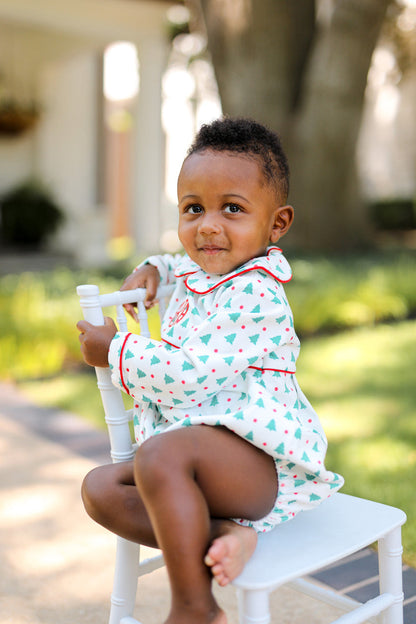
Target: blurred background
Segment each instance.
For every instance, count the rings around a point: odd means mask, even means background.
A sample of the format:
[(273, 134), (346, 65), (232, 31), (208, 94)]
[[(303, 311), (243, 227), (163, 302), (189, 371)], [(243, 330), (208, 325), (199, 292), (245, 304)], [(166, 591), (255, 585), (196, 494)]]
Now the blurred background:
[(416, 478), (416, 323), (416, 108), (416, 0), (177, 0), (36, 0), (0, 0), (0, 380), (16, 384), (39, 403), (70, 410), (103, 426), (94, 380), (81, 363), (75, 322), (81, 317), (74, 287), (81, 283), (98, 283), (103, 290), (117, 289), (122, 280), (147, 253), (181, 251), (176, 234), (176, 178), (187, 148), (200, 125), (224, 114), (252, 116), (279, 132), (292, 167), (290, 201), (295, 207), (295, 223), (282, 245), (294, 269), (294, 281), (286, 288), (304, 348), (299, 363), (299, 381), (321, 416), (330, 439), (328, 466), (346, 476), (345, 491), (402, 507), (410, 517), (404, 531), (406, 561), (416, 565), (416, 503), (412, 488)]

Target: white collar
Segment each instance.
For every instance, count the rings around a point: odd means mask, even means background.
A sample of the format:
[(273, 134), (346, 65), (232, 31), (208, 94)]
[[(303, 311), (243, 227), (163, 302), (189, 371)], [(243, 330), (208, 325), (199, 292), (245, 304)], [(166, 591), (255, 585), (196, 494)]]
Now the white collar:
[(253, 258), (230, 273), (221, 275), (208, 274), (204, 271), (186, 255), (180, 261), (175, 272), (175, 276), (184, 278), (184, 282), (187, 288), (193, 292), (199, 294), (207, 294), (224, 283), (249, 271), (258, 270), (266, 273), (278, 281), (284, 283), (289, 281), (292, 277), (292, 271), (280, 248), (276, 247), (269, 247), (265, 256)]

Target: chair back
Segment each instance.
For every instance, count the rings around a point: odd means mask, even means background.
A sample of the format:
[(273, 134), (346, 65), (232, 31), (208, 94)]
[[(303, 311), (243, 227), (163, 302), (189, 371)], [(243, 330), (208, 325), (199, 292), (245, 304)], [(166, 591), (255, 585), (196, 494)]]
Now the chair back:
[[(104, 409), (105, 419), (109, 432), (111, 457), (113, 462), (126, 461), (133, 458), (135, 451), (135, 446), (132, 440), (129, 423), (132, 419), (132, 410), (126, 409), (124, 403), (121, 391), (112, 384), (110, 368), (95, 367), (97, 383), (101, 396)], [(144, 302), (146, 292), (144, 288), (100, 294), (98, 285), (81, 285), (77, 288), (84, 319), (95, 325), (104, 325), (104, 319), (103, 308), (116, 307), (116, 321), (120, 331), (127, 331), (127, 318), (123, 304), (132, 303), (137, 304), (140, 329), (137, 333), (150, 338), (148, 315)], [(175, 286), (160, 286), (157, 292), (158, 306), (160, 319), (162, 319), (166, 309), (166, 304)]]

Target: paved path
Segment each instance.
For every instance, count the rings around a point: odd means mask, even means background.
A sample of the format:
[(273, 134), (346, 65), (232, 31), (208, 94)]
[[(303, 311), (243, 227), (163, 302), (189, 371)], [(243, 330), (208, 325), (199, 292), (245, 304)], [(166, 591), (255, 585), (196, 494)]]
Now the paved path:
[[(114, 537), (93, 523), (84, 512), (79, 493), (80, 484), (84, 474), (95, 465), (108, 461), (108, 437), (71, 414), (35, 406), (10, 386), (0, 383), (0, 624), (107, 624), (114, 558)], [(281, 624), (325, 624), (335, 618), (337, 611), (286, 588), (272, 594), (272, 621)], [(140, 580), (140, 599), (136, 615), (146, 624), (161, 624), (168, 611), (169, 593), (165, 570), (159, 570)], [(361, 595), (370, 589), (366, 583), (357, 585), (353, 579), (357, 571), (361, 576), (367, 564), (373, 566), (375, 554), (364, 550), (360, 558), (324, 574), (321, 579), (340, 590), (349, 585), (348, 593), (360, 591)], [(230, 624), (238, 623), (234, 588), (217, 589), (218, 600), (226, 610)], [(416, 572), (408, 569), (414, 576), (408, 578), (408, 596), (414, 596), (416, 587)], [(416, 619), (411, 598), (407, 608), (406, 624), (414, 624)]]

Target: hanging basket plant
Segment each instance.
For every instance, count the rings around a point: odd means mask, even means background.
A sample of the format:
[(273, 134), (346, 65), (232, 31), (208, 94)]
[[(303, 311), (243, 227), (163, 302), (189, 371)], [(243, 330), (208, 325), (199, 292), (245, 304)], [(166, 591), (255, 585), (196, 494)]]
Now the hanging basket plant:
[(0, 102), (0, 135), (11, 137), (20, 135), (32, 129), (36, 124), (40, 115), (39, 111), (35, 105), (23, 106), (12, 100)]

